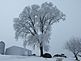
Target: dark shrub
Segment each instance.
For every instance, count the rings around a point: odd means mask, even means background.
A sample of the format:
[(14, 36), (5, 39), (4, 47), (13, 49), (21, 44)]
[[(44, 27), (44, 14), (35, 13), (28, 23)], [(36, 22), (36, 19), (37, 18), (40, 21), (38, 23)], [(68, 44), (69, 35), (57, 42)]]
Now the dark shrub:
[(36, 56), (36, 54), (32, 54), (32, 56)]
[(52, 58), (51, 54), (47, 53), (46, 53), (42, 55), (44, 56), (42, 57), (47, 58)]
[(61, 57), (67, 58), (68, 57), (64, 55), (64, 56)]
[(60, 54), (63, 56), (64, 56), (64, 54)]
[(60, 57), (60, 55), (58, 54), (56, 54), (52, 57)]
[(64, 55), (66, 54), (61, 54), (61, 57), (67, 58), (68, 57)]
[(56, 54), (52, 57), (61, 57), (68, 58), (63, 54), (59, 55), (61, 54)]

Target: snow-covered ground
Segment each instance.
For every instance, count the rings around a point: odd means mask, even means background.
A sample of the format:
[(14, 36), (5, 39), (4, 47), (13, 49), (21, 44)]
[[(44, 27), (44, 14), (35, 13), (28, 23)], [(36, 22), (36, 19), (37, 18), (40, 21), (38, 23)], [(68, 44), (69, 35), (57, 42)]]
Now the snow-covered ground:
[[(46, 58), (48, 59), (45, 58), (32, 56), (18, 56), (12, 55), (14, 56), (8, 55), (0, 55), (0, 61), (56, 61), (57, 58)], [(61, 61), (76, 61), (72, 58), (65, 58)], [(80, 57), (80, 59), (81, 59), (81, 58)]]

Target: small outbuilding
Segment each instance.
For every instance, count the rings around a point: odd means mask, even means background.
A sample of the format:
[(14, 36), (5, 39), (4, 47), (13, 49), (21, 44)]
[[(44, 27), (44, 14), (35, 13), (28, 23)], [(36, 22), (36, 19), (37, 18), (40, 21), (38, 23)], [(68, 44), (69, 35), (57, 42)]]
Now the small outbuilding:
[(5, 54), (6, 55), (16, 55), (27, 56), (32, 55), (32, 51), (21, 47), (16, 46), (12, 46), (12, 47), (7, 48)]

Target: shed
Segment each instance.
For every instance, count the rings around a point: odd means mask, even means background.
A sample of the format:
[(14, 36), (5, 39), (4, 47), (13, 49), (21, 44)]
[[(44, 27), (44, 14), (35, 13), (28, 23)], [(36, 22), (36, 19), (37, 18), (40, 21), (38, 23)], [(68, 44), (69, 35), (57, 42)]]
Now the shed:
[(18, 55), (25, 56), (32, 55), (32, 51), (31, 50), (20, 47), (16, 46), (12, 46), (12, 47), (7, 48), (5, 54), (8, 55)]

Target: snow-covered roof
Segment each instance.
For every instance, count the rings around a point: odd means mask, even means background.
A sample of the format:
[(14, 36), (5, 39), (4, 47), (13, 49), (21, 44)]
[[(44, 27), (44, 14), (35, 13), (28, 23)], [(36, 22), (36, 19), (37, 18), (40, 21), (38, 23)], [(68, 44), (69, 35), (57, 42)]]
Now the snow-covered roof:
[(12, 47), (8, 47), (7, 49), (14, 48), (19, 48), (27, 50), (30, 50), (23, 47), (15, 46), (10, 46)]

